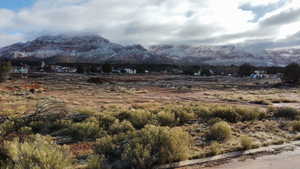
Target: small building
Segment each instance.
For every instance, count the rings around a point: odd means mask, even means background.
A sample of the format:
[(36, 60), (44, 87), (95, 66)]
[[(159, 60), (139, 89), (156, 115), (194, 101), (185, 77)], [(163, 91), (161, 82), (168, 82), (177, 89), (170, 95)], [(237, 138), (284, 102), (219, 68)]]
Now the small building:
[(29, 72), (29, 66), (25, 65), (26, 66), (17, 66), (12, 69), (12, 73), (24, 74), (28, 74)]
[(77, 69), (75, 68), (69, 67), (65, 67), (57, 65), (52, 65), (50, 66), (50, 70), (51, 72), (62, 73), (76, 73), (77, 71)]
[(254, 79), (258, 79), (267, 78), (268, 76), (265, 71), (264, 71), (257, 70), (253, 72), (250, 76), (250, 78)]
[(136, 69), (126, 68), (121, 71), (122, 73), (131, 74), (136, 74), (137, 73)]

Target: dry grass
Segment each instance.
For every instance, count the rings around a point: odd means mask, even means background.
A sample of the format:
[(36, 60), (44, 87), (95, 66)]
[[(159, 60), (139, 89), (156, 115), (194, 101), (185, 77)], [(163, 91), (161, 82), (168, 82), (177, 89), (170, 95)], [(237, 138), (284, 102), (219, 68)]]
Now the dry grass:
[[(126, 75), (121, 82), (113, 85), (106, 84), (100, 85), (86, 83), (88, 77), (82, 76), (60, 76), (35, 79), (24, 79), (16, 81), (10, 81), (4, 84), (0, 84), (0, 118), (8, 116), (13, 119), (34, 113), (36, 104), (43, 98), (52, 98), (62, 101), (68, 106), (70, 115), (63, 119), (58, 119), (51, 123), (37, 122), (24, 125), (18, 121), (18, 125), (10, 123), (0, 124), (0, 130), (13, 131), (7, 135), (7, 139), (26, 136), (32, 134), (51, 134), (60, 141), (66, 139), (72, 138), (71, 148), (76, 151), (74, 158), (81, 159), (81, 154), (88, 155), (95, 155), (91, 150), (97, 139), (108, 142), (122, 138), (124, 142), (129, 141), (124, 138), (126, 134), (143, 130), (145, 126), (152, 125), (159, 127), (168, 127), (171, 131), (174, 127), (189, 133), (193, 139), (189, 152), (184, 154), (184, 159), (189, 158), (204, 157), (216, 154), (234, 151), (242, 148), (247, 149), (259, 146), (282, 143), (299, 137), (299, 126), (298, 121), (294, 122), (295, 117), (293, 112), (298, 112), (298, 110), (288, 111), (286, 107), (279, 116), (277, 107), (271, 111), (266, 111), (268, 105), (276, 106), (276, 103), (293, 103), (297, 105), (300, 100), (297, 89), (256, 89), (253, 81), (247, 82), (223, 79), (215, 82), (208, 82), (197, 79), (190, 80), (182, 76), (167, 77), (163, 76), (159, 78), (153, 77), (142, 77), (148, 81), (138, 82), (126, 82)], [(21, 87), (28, 83), (38, 83), (43, 89), (39, 92), (33, 94), (28, 92), (28, 88)], [(95, 167), (94, 163), (103, 162), (104, 158), (100, 155), (89, 158), (91, 168)], [(135, 148), (137, 153), (141, 152), (140, 147), (133, 146), (126, 149)], [(110, 150), (113, 156), (117, 147)], [(210, 141), (224, 141), (222, 144)], [(128, 154), (136, 158), (138, 154)], [(186, 90), (187, 83), (192, 87)], [(207, 137), (209, 133), (215, 137)], [(8, 86), (18, 86), (12, 89)], [(243, 87), (243, 85), (250, 86), (250, 88)], [(84, 146), (87, 141), (89, 146)], [(226, 125), (221, 121), (227, 121)], [(214, 127), (217, 123), (220, 127)], [(167, 80), (172, 78), (176, 80)]]

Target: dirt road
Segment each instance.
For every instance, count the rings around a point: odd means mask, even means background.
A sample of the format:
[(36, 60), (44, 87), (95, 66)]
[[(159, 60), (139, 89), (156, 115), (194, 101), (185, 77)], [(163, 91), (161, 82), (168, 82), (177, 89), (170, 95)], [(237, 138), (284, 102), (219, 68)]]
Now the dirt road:
[[(204, 169), (300, 169), (300, 148), (299, 148), (294, 151), (290, 152), (286, 152), (275, 155), (272, 155), (259, 157), (255, 159), (248, 159), (244, 161), (240, 160), (242, 159), (237, 159), (233, 160), (228, 163), (218, 166), (206, 168)], [(192, 168), (195, 169), (197, 168)]]

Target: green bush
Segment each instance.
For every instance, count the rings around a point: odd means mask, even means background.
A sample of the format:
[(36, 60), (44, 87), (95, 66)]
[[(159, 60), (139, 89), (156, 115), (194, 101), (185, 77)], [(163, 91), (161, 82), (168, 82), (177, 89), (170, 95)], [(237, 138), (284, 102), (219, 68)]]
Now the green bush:
[(65, 136), (69, 136), (73, 138), (75, 140), (85, 140), (94, 139), (102, 137), (106, 135), (106, 132), (99, 126), (98, 121), (91, 119), (87, 119), (86, 121), (79, 123), (71, 123), (64, 128), (52, 134), (54, 135)]
[(117, 151), (118, 149), (121, 150), (118, 148), (118, 144), (120, 144), (120, 142), (117, 142), (117, 137), (109, 136), (104, 137), (99, 139), (97, 139), (97, 143), (94, 148), (94, 150), (96, 153), (101, 155), (105, 155), (105, 157), (113, 161), (115, 158), (119, 158), (120, 157), (119, 153), (121, 153)]
[(100, 115), (96, 115), (96, 117), (100, 126), (104, 129), (106, 130), (110, 128), (110, 126), (118, 119), (112, 115), (108, 114), (98, 114)]
[[(11, 133), (18, 130), (18, 127), (17, 127), (15, 122), (13, 120), (9, 121), (8, 120), (6, 121), (1, 124), (0, 125), (0, 136), (5, 137), (6, 136)], [(1, 137), (0, 138), (1, 140)]]
[(185, 107), (178, 106), (173, 107), (170, 111), (170, 112), (175, 114), (175, 116), (176, 120), (180, 123), (178, 124), (183, 124), (187, 122), (195, 119), (195, 115), (192, 109), (192, 107), (184, 106)]
[(194, 106), (192, 107), (193, 111), (197, 117), (199, 117), (209, 119), (211, 116), (211, 112), (212, 114), (210, 107), (206, 106)]
[(135, 166), (137, 168), (142, 168), (146, 169), (151, 167), (157, 164), (162, 164), (175, 161), (184, 160), (188, 158), (189, 154), (189, 150), (191, 143), (189, 134), (185, 132), (179, 128), (172, 128), (172, 129), (165, 127), (147, 126), (139, 132), (135, 133), (134, 138), (130, 140), (129, 144), (126, 145), (122, 154), (122, 160), (129, 161), (131, 166)]
[(221, 118), (213, 118), (209, 120), (208, 123), (210, 125), (214, 125), (215, 123), (223, 121)]
[(109, 130), (110, 134), (115, 134), (126, 133), (130, 131), (134, 131), (135, 129), (132, 124), (128, 121), (125, 121), (127, 120), (121, 122), (118, 120), (117, 120), (110, 126)]
[(101, 154), (105, 156), (111, 164), (115, 164), (116, 161), (119, 161), (118, 164), (122, 164), (122, 168), (127, 168), (146, 169), (151, 168), (156, 165), (175, 161), (184, 160), (189, 157), (189, 151), (191, 144), (191, 138), (188, 133), (184, 132), (182, 129), (178, 128), (158, 127), (150, 125), (146, 125), (145, 128), (116, 136), (109, 136), (99, 139), (95, 147), (95, 151), (97, 154)]
[(174, 113), (170, 112), (161, 111), (161, 113), (160, 111), (157, 115), (157, 118), (159, 122), (160, 125), (165, 126), (175, 126), (177, 123), (177, 121)]
[(299, 132), (300, 132), (300, 121), (294, 121), (296, 122), (292, 122), (291, 125), (293, 130)]
[(92, 155), (94, 156), (90, 156), (88, 159), (88, 164), (87, 169), (108, 169), (108, 167), (105, 160), (104, 156), (98, 155)]
[(144, 110), (140, 109), (138, 110), (126, 111), (119, 114), (118, 118), (121, 120), (126, 120), (130, 121), (135, 128), (139, 129), (143, 128), (147, 123), (148, 125), (150, 121), (153, 120), (153, 114), (151, 112)]
[(66, 148), (59, 146), (52, 142), (49, 138), (43, 137), (37, 134), (36, 136), (25, 141), (21, 142), (17, 139), (13, 141), (4, 143), (4, 148), (6, 152), (6, 160), (2, 162), (2, 166), (0, 167), (11, 169), (69, 169), (73, 168), (71, 157)]
[(240, 141), (240, 142), (242, 149), (247, 150), (252, 148), (253, 146), (253, 141), (250, 137), (246, 136), (241, 136)]
[(231, 106), (227, 106), (223, 105), (225, 106), (217, 106), (213, 107), (210, 114), (210, 118), (220, 118), (226, 121), (235, 123), (236, 122), (245, 121), (249, 121), (261, 119), (265, 117), (266, 117), (266, 113), (257, 109), (251, 108), (241, 107)]
[(275, 112), (273, 112), (275, 117), (281, 117), (293, 119), (298, 118), (300, 116), (300, 112), (297, 109), (288, 107), (280, 107), (282, 108), (278, 108), (273, 111)]
[(214, 141), (214, 142), (211, 143), (210, 147), (211, 155), (217, 155), (222, 153), (222, 148), (220, 143), (219, 145), (219, 143)]
[(219, 141), (223, 141), (229, 139), (231, 136), (232, 131), (230, 125), (226, 122), (222, 121), (224, 122), (219, 122), (214, 124), (210, 129), (209, 134), (209, 138), (215, 140)]

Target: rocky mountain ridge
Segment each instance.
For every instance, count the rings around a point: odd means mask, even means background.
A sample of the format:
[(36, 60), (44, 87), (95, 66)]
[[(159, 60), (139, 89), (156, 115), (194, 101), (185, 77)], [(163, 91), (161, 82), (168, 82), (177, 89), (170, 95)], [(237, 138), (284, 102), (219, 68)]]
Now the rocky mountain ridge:
[(0, 49), (0, 58), (11, 59), (52, 60), (52, 62), (99, 63), (109, 62), (114, 63), (125, 63), (138, 64), (142, 63), (147, 64), (176, 64), (195, 65), (199, 64), (222, 65), (239, 65), (244, 63), (248, 63), (259, 66), (283, 66), (292, 62), (296, 62), (300, 63), (300, 47), (275, 49), (267, 49), (261, 54), (250, 52), (244, 48), (234, 45), (212, 46), (199, 46), (177, 45), (157, 45), (151, 46), (147, 49), (140, 45), (124, 46), (110, 41), (98, 35), (58, 35), (54, 36), (43, 36), (31, 41), (23, 43), (17, 43)]

